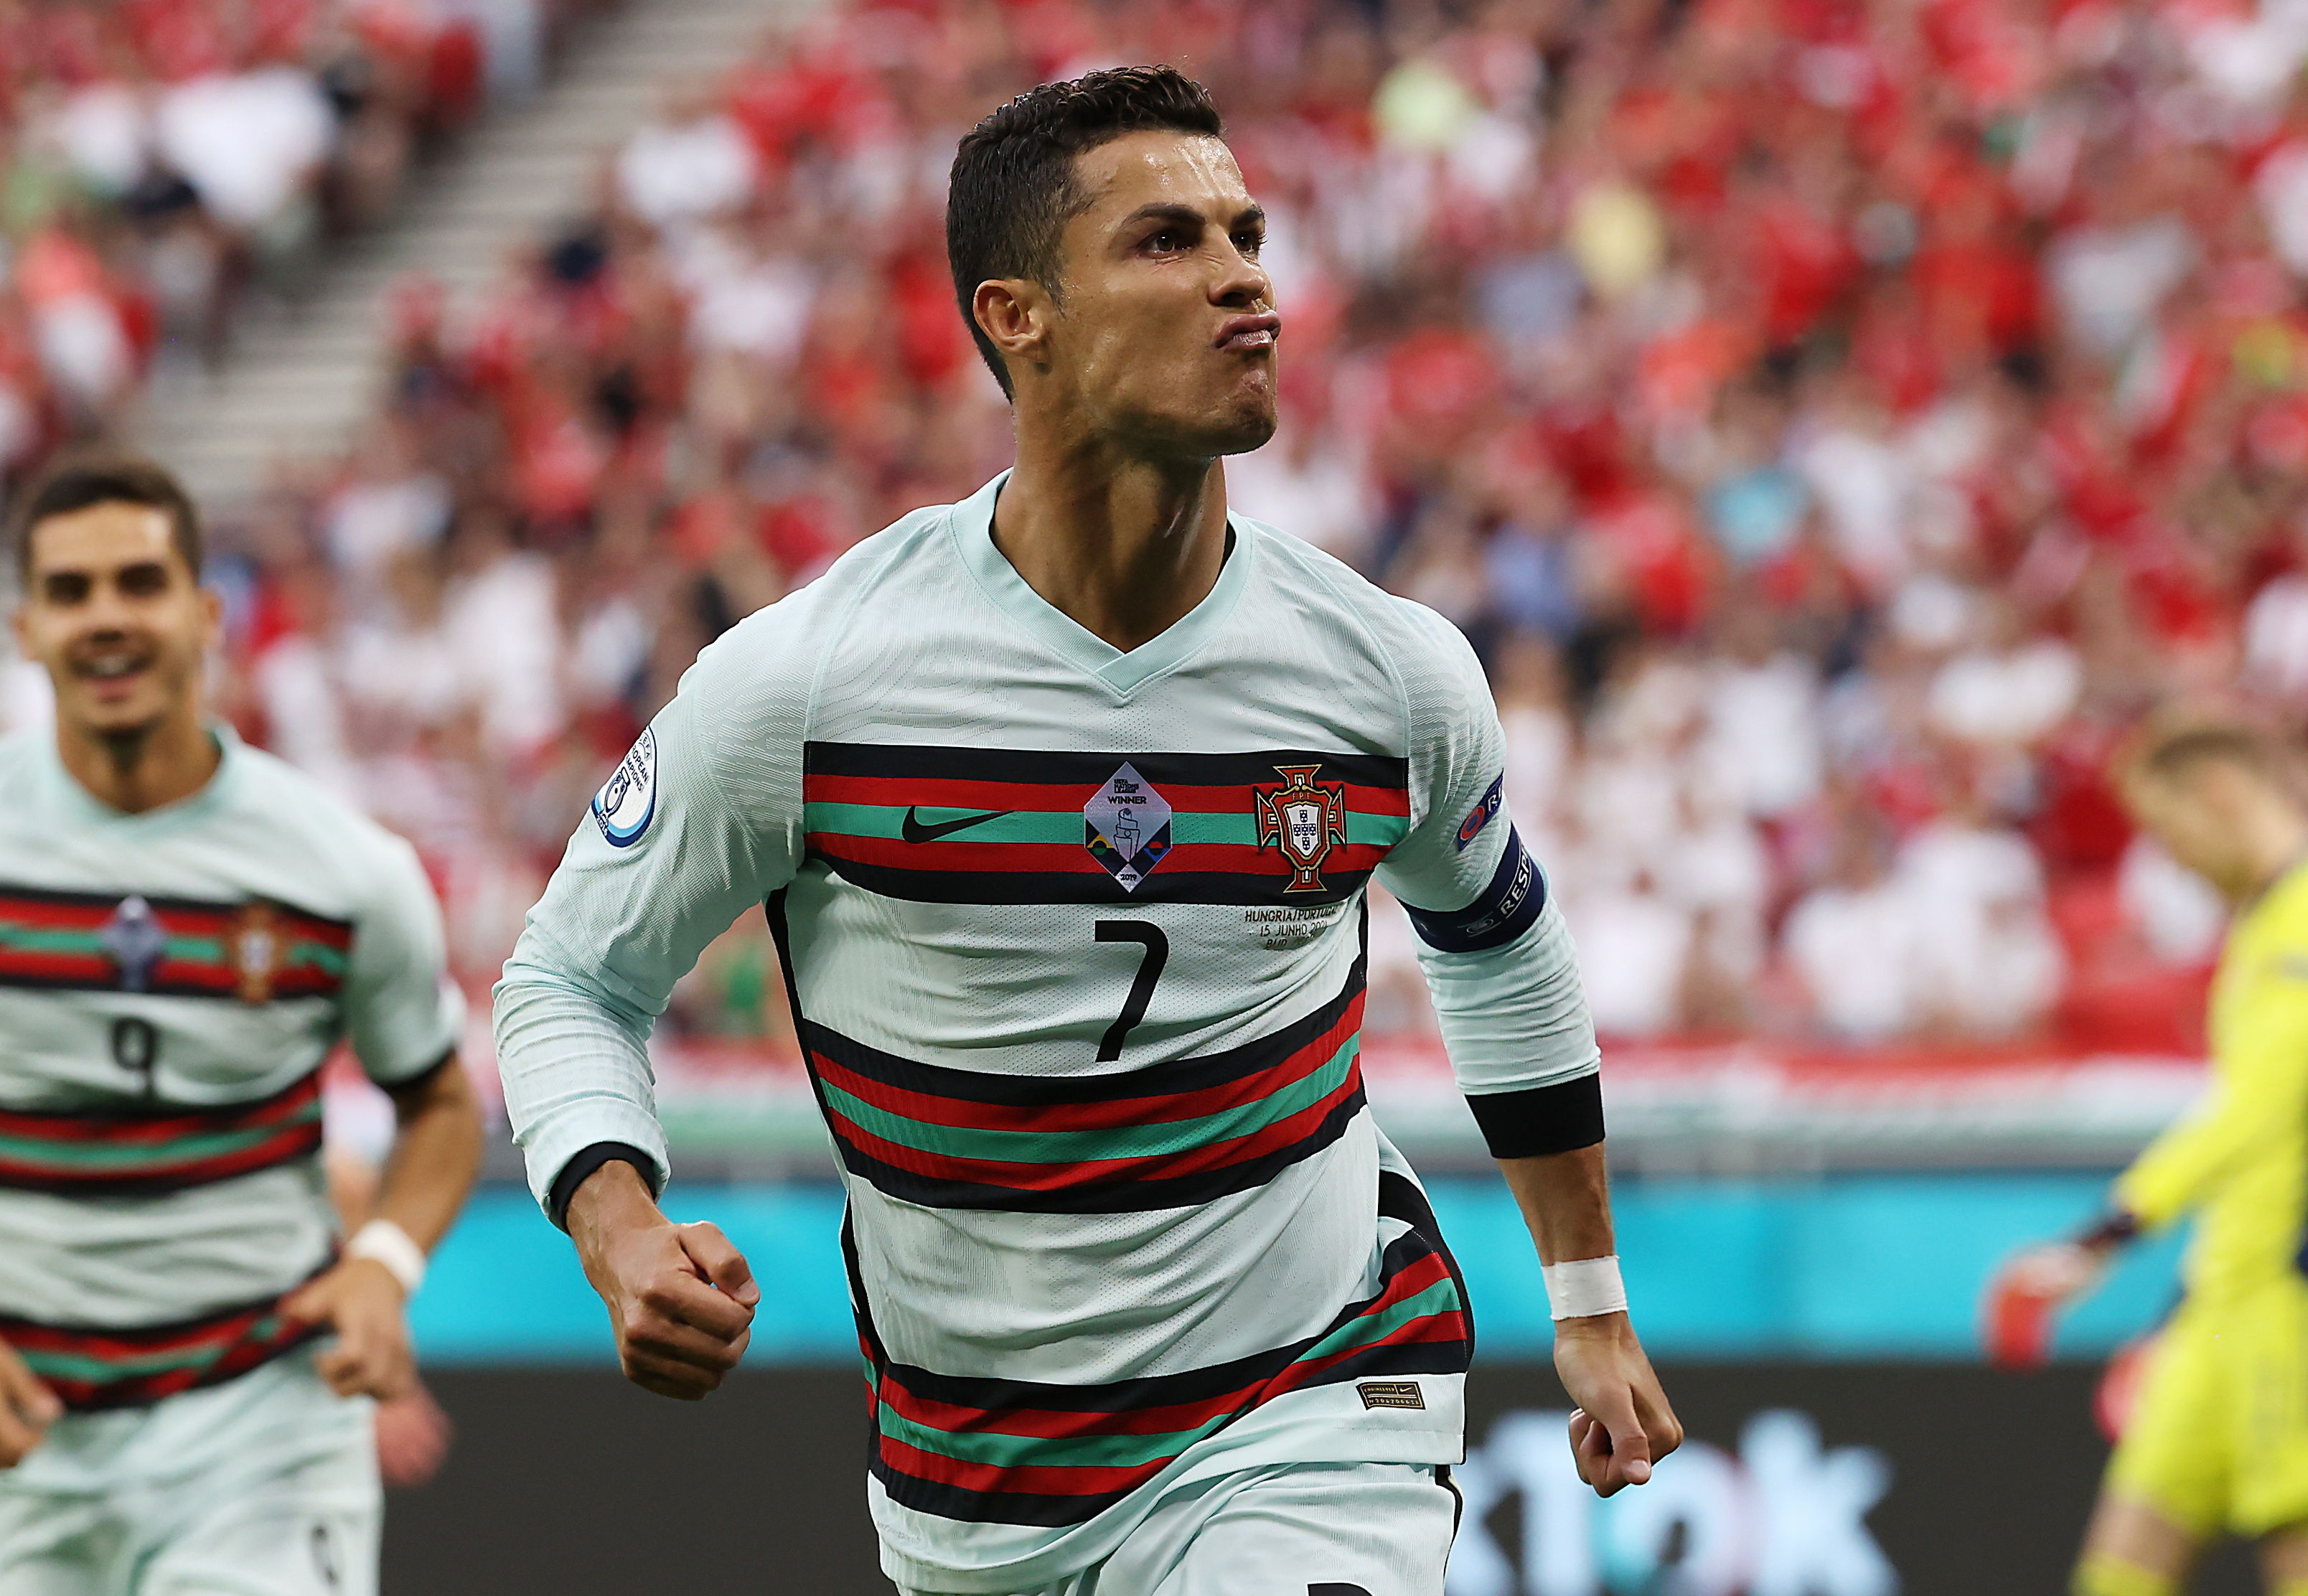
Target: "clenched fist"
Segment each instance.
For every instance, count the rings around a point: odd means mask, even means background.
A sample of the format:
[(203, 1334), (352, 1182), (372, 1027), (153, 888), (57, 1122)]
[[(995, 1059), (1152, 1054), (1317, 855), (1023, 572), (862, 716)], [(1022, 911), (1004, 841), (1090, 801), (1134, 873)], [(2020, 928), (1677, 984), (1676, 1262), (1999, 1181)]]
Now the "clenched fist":
[(675, 1225), (661, 1213), (637, 1170), (629, 1163), (610, 1162), (587, 1178), (570, 1200), (565, 1216), (586, 1273), (607, 1309), (625, 1375), (634, 1383), (659, 1394), (696, 1402), (717, 1387), (745, 1354), (760, 1292), (741, 1254), (715, 1226), (704, 1223)]

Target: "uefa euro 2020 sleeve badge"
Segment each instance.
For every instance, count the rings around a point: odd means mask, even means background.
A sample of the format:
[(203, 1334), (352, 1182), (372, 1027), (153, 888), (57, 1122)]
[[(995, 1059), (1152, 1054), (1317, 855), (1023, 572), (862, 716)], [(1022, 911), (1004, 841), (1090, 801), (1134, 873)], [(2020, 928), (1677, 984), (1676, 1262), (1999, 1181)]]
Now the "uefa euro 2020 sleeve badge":
[(1285, 893), (1318, 892), (1326, 889), (1320, 869), (1332, 848), (1346, 845), (1346, 807), (1343, 784), (1322, 785), (1315, 782), (1321, 764), (1274, 766), (1285, 780), (1283, 786), (1254, 788), (1261, 851), (1272, 843), (1294, 873)]

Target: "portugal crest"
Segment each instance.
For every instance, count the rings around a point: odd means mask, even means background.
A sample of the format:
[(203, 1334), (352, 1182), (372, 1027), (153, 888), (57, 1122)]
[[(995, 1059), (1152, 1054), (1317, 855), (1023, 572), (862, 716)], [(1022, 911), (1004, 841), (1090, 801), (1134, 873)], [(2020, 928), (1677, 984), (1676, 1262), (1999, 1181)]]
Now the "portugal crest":
[(228, 961), (236, 979), (236, 993), (244, 1003), (260, 1004), (269, 1000), (285, 963), (288, 941), (276, 907), (262, 900), (252, 900), (237, 911), (226, 939)]
[(1346, 807), (1343, 784), (1324, 786), (1314, 782), (1321, 764), (1273, 767), (1285, 780), (1283, 786), (1254, 788), (1261, 851), (1272, 843), (1293, 870), (1293, 880), (1283, 889), (1287, 893), (1325, 890), (1320, 868), (1332, 848), (1346, 845)]

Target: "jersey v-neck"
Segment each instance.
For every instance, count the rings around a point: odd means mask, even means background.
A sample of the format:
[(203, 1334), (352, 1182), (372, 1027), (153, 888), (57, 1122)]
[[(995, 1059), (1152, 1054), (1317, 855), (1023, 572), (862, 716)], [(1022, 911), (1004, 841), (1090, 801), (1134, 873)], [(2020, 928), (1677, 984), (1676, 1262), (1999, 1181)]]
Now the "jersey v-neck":
[(210, 777), (201, 787), (165, 805), (133, 813), (117, 809), (103, 802), (80, 783), (65, 764), (52, 735), (39, 738), (39, 755), (35, 764), (49, 801), (84, 823), (130, 828), (149, 835), (211, 814), (228, 798), (237, 779), (238, 738), (228, 725), (213, 721), (206, 727), (219, 751), (219, 762)]
[(958, 555), (990, 600), (1047, 648), (1123, 694), (1189, 660), (1222, 625), (1249, 582), (1258, 541), (1253, 527), (1228, 514), (1230, 548), (1214, 586), (1193, 609), (1149, 642), (1125, 652), (1087, 629), (1038, 594), (996, 547), (992, 535), (994, 510), (1000, 491), (1012, 473), (1006, 470), (952, 509), (949, 520)]

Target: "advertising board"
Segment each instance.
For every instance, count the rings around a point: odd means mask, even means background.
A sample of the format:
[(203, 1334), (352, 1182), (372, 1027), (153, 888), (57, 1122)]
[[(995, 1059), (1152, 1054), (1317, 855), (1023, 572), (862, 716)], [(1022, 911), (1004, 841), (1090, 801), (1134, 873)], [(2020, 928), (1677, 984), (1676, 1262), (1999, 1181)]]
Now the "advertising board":
[[(1470, 1381), (1470, 1455), (1458, 1475), (1469, 1504), (1452, 1566), (1448, 1596), (1991, 1596), (2061, 1591), (2106, 1451), (2088, 1418), (2094, 1366), (2079, 1361), (2021, 1377), (1962, 1363), (1684, 1363), (1663, 1368), (1692, 1438), (1649, 1486), (1599, 1503), (1578, 1486), (1563, 1442), (1563, 1398), (1543, 1363), (1485, 1363)], [(448, 1469), (430, 1487), (394, 1496), (389, 1515), (385, 1590), (442, 1596), (566, 1596), (653, 1589), (889, 1596), (876, 1570), (863, 1497), (864, 1402), (853, 1371), (792, 1366), (742, 1373), (708, 1402), (692, 1406), (648, 1397), (605, 1369), (460, 1368), (434, 1380), (461, 1433)], [(2199, 1587), (2209, 1596), (2236, 1596), (2252, 1587), (2231, 1559)]]

